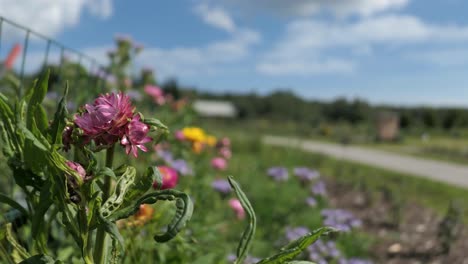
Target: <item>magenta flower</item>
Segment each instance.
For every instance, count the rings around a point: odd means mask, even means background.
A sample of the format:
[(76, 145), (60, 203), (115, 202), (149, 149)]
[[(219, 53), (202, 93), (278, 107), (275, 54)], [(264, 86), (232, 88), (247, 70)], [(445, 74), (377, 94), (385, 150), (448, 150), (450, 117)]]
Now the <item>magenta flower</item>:
[(233, 198), (229, 200), (229, 206), (233, 209), (236, 214), (237, 218), (240, 219), (240, 220), (245, 218), (245, 213), (244, 209), (241, 204), (239, 200), (235, 198)]
[(111, 145), (117, 142), (126, 132), (126, 126), (133, 115), (134, 108), (131, 104), (129, 97), (122, 93), (112, 93), (99, 96), (92, 105), (86, 104), (84, 107), (84, 112), (80, 115), (75, 115), (75, 124), (82, 129), (85, 137), (89, 140), (94, 140), (97, 146), (107, 145)]
[(219, 170), (225, 170), (227, 167), (227, 162), (224, 158), (218, 157), (216, 157), (211, 160), (211, 165), (214, 169)]
[(166, 100), (164, 96), (164, 93), (160, 87), (152, 85), (146, 85), (144, 89), (145, 93), (152, 97), (155, 102), (160, 105), (164, 104)]
[[(162, 176), (162, 185), (160, 189), (171, 189), (175, 187), (177, 185), (178, 181), (178, 174), (176, 170), (170, 167), (166, 166), (158, 166), (158, 168)], [(158, 189), (160, 188), (159, 187), (155, 181), (153, 184), (153, 188)]]
[(147, 136), (150, 129), (148, 125), (140, 121), (140, 117), (137, 113), (133, 118), (127, 126), (125, 134), (120, 141), (121, 145), (125, 146), (127, 155), (131, 153), (136, 157), (139, 156), (137, 152), (138, 148), (145, 152), (148, 151), (144, 144), (149, 142), (153, 139)]

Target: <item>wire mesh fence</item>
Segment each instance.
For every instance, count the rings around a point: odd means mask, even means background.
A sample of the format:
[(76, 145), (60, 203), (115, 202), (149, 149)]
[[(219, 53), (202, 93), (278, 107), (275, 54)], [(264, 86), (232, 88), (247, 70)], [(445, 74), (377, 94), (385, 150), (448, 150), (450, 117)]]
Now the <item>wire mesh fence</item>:
[(69, 95), (75, 103), (79, 103), (90, 97), (105, 91), (106, 87), (107, 68), (98, 62), (95, 58), (69, 47), (32, 29), (14, 22), (4, 17), (0, 16), (0, 91), (21, 97), (27, 88), (31, 87), (34, 80), (39, 78), (49, 71), (50, 75), (49, 84), (49, 95), (52, 99), (62, 92), (67, 82), (69, 86)]

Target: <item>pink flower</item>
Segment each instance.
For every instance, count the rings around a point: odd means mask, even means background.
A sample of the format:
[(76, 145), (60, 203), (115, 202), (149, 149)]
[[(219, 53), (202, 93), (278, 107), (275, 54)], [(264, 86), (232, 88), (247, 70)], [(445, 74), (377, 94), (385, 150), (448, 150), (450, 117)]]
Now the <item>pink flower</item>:
[(161, 88), (157, 86), (151, 85), (146, 85), (144, 89), (145, 93), (152, 97), (155, 102), (160, 105), (164, 104), (166, 100), (164, 96), (164, 94)]
[(71, 161), (67, 161), (66, 164), (69, 167), (73, 170), (77, 172), (83, 180), (84, 180), (86, 176), (86, 172), (84, 168), (83, 168), (81, 164)]
[(237, 218), (240, 219), (240, 220), (245, 218), (245, 213), (244, 209), (241, 204), (239, 200), (235, 198), (233, 198), (229, 200), (229, 206), (233, 209), (236, 214)]
[(224, 158), (218, 157), (216, 157), (211, 160), (211, 165), (214, 169), (219, 170), (225, 170), (227, 167), (227, 162)]
[[(170, 167), (166, 166), (158, 166), (158, 168), (162, 176), (162, 184), (161, 189), (171, 189), (175, 187), (177, 185), (178, 181), (178, 174), (176, 170)], [(157, 183), (155, 181), (153, 184), (153, 188), (158, 189)]]
[(84, 136), (95, 141), (96, 145), (111, 145), (118, 141), (118, 139), (124, 135), (126, 131), (126, 126), (133, 115), (134, 108), (131, 104), (130, 98), (121, 92), (102, 95), (97, 98), (92, 105), (86, 104), (84, 107), (84, 112), (80, 115), (75, 115), (75, 124), (84, 131)]
[(179, 130), (177, 130), (174, 134), (175, 138), (179, 141), (181, 141), (185, 140), (185, 137), (183, 131)]
[(148, 150), (143, 144), (150, 142), (153, 139), (147, 136), (149, 130), (149, 126), (144, 123), (140, 121), (140, 117), (137, 113), (133, 118), (127, 126), (125, 134), (120, 141), (121, 145), (125, 146), (127, 155), (131, 152), (135, 157), (139, 156), (137, 152), (138, 148), (145, 152)]
[(230, 159), (232, 157), (232, 153), (230, 149), (226, 147), (224, 147), (219, 150), (219, 154), (224, 158), (226, 159)]

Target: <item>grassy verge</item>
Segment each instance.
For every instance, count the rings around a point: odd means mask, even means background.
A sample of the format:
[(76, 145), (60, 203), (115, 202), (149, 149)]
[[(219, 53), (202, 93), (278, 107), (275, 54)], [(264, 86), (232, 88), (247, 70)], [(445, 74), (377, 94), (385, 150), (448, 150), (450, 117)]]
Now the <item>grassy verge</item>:
[[(404, 201), (414, 201), (426, 206), (430, 207), (441, 213), (445, 213), (447, 207), (452, 200), (458, 200), (463, 206), (468, 206), (468, 190), (433, 181), (411, 176), (382, 169), (346, 161), (334, 159), (323, 155), (305, 152), (295, 149), (267, 146), (262, 146), (259, 137), (254, 137), (239, 139), (240, 133), (237, 133), (237, 139), (234, 151), (240, 163), (238, 166), (252, 166), (253, 160), (268, 161), (268, 165), (297, 166), (303, 165), (318, 169), (324, 175), (332, 178), (339, 182), (347, 183), (357, 188), (364, 188), (370, 192), (380, 190), (384, 188), (399, 196)], [(468, 222), (468, 210), (465, 210), (465, 221)], [(261, 169), (266, 169), (267, 165), (263, 165)], [(236, 133), (232, 133), (233, 137), (236, 138)]]

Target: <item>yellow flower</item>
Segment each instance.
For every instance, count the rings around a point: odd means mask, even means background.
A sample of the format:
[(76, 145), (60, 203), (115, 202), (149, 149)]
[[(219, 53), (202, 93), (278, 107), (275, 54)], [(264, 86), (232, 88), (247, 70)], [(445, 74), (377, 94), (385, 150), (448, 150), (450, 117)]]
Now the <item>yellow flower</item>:
[(216, 137), (212, 136), (213, 135), (208, 135), (207, 137), (206, 135), (205, 142), (208, 146), (213, 147), (216, 145), (217, 141)]
[(187, 127), (182, 130), (182, 132), (183, 134), (186, 139), (191, 141), (198, 142), (203, 142), (205, 139), (206, 135), (204, 131), (201, 128), (197, 127)]

